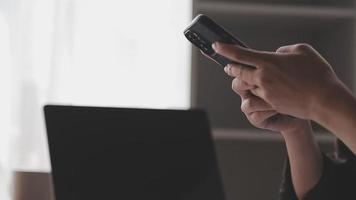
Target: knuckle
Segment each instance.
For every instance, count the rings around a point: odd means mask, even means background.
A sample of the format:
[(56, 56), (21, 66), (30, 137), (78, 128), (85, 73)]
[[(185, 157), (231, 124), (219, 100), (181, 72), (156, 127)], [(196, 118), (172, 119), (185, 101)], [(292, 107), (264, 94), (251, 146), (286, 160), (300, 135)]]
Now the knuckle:
[(287, 50), (287, 46), (283, 46), (279, 47), (276, 51), (277, 53), (284, 52)]
[(306, 43), (299, 43), (301, 44), (296, 44), (294, 47), (295, 50), (301, 52), (305, 52), (310, 50), (314, 48), (310, 47), (312, 46)]
[(232, 89), (232, 90), (236, 92), (237, 90), (238, 85), (237, 85), (238, 83), (238, 79), (236, 78), (234, 78), (231, 85)]
[(242, 104), (241, 105), (241, 111), (246, 115), (250, 114), (248, 112), (248, 111), (247, 107)]
[(235, 78), (233, 81), (232, 87), (233, 91), (236, 91), (234, 92), (239, 93), (240, 91), (241, 89), (242, 91), (241, 82), (238, 78)]
[(240, 107), (242, 112), (246, 114), (248, 114), (248, 106), (247, 108), (246, 100), (242, 101), (242, 102)]
[(251, 113), (249, 117), (252, 123), (257, 124), (260, 120), (261, 122), (261, 112), (255, 112)]
[(251, 99), (248, 98), (248, 99), (243, 100), (241, 104), (241, 109), (243, 113), (248, 114), (249, 114), (251, 109), (253, 108), (253, 105)]
[(230, 74), (235, 76), (240, 74), (241, 72), (241, 71), (240, 67), (230, 67), (230, 71), (229, 72)]

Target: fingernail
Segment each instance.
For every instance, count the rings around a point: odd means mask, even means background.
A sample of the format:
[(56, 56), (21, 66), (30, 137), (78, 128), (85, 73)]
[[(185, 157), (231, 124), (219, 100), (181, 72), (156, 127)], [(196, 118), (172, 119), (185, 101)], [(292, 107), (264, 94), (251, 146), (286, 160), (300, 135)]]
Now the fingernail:
[(225, 71), (228, 75), (231, 69), (231, 67), (229, 63), (225, 68), (226, 68), (226, 71)]
[(224, 68), (225, 73), (228, 73), (228, 67), (226, 65)]
[(217, 48), (217, 42), (215, 42), (212, 44), (212, 47), (215, 51)]

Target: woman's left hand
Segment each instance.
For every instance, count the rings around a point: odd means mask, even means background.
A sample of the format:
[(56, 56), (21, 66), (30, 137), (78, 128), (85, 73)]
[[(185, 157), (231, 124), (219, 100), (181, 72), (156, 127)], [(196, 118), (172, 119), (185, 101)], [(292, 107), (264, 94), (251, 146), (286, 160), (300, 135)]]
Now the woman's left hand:
[(241, 110), (246, 116), (250, 123), (256, 127), (273, 131), (281, 132), (282, 134), (292, 132), (296, 129), (300, 129), (301, 127), (310, 128), (310, 124), (309, 121), (296, 118), (291, 116), (280, 114), (273, 109), (269, 104), (259, 97), (254, 95), (249, 91), (250, 87), (249, 85), (243, 82), (236, 77), (233, 81), (232, 87), (235, 92), (240, 95), (241, 99)]

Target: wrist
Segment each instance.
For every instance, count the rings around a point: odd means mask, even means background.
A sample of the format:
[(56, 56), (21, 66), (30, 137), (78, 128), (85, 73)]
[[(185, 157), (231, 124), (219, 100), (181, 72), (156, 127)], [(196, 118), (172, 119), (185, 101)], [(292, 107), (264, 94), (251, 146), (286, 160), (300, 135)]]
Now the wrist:
[(356, 100), (349, 89), (341, 82), (337, 82), (328, 87), (326, 91), (319, 95), (312, 104), (312, 108), (310, 114), (310, 119), (322, 125), (330, 123), (335, 118), (337, 113), (347, 113), (351, 110), (356, 108)]
[(306, 120), (300, 120), (296, 125), (291, 128), (290, 128), (286, 130), (281, 131), (282, 136), (286, 139), (290, 138), (299, 137), (303, 137), (308, 136), (313, 134), (313, 132), (311, 126), (310, 121)]
[[(314, 159), (315, 157), (319, 158), (321, 157), (321, 153), (317, 143), (314, 137), (314, 136), (310, 121), (303, 120), (303, 124), (302, 124), (294, 129), (287, 132), (283, 132), (282, 135), (284, 139), (287, 149), (290, 155), (289, 156), (291, 157), (297, 153), (301, 155), (313, 155)], [(293, 152), (295, 153), (290, 153)]]

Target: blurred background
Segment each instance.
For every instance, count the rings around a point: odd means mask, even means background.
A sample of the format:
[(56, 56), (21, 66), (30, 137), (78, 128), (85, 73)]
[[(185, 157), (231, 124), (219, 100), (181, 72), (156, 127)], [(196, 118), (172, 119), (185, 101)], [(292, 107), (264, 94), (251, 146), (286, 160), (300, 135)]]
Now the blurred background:
[[(191, 46), (181, 32), (194, 16), (199, 13), (206, 14), (225, 27), (252, 48), (274, 51), (280, 46), (302, 42), (311, 44), (331, 63), (338, 75), (351, 89), (355, 89), (355, 21), (355, 0), (157, 0), (148, 1), (140, 0), (0, 0), (0, 86), (2, 94), (0, 100), (0, 119), (1, 123), (0, 140), (0, 199), (7, 200), (17, 198), (15, 194), (19, 192), (18, 179), (13, 179), (13, 172), (18, 172), (22, 178), (24, 172), (43, 172), (47, 175), (51, 171), (42, 113), (42, 106), (47, 103), (104, 106), (187, 109), (192, 107), (205, 109), (208, 113), (211, 121), (219, 162), (228, 199), (277, 199), (285, 152), (282, 138), (277, 134), (257, 130), (250, 126), (240, 111), (240, 98), (231, 91), (231, 79), (226, 77), (222, 69), (214, 63), (200, 55), (199, 51)], [(321, 128), (316, 126), (316, 135), (324, 150), (331, 151), (333, 138)], [(32, 181), (51, 180), (41, 177)]]

